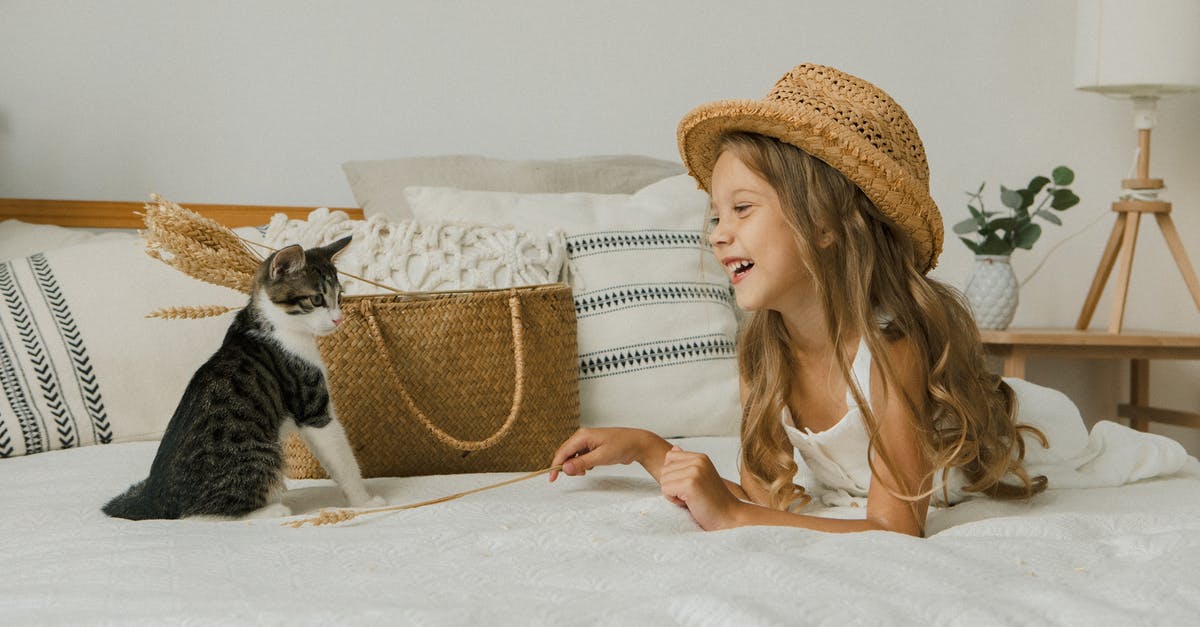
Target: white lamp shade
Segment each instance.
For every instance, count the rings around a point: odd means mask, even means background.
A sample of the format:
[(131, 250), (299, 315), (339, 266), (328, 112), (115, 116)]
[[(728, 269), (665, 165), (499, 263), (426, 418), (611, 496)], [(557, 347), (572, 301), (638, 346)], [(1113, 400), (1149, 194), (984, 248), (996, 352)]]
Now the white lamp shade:
[(1118, 95), (1139, 96), (1158, 96), (1200, 90), (1200, 0), (1078, 0), (1074, 84), (1077, 89)]

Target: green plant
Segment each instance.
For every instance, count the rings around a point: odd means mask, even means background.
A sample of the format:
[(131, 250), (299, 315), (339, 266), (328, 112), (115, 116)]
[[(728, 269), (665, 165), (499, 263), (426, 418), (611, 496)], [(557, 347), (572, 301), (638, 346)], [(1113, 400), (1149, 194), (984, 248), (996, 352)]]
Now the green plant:
[[(1061, 226), (1061, 219), (1046, 208), (1047, 202), (1053, 211), (1062, 212), (1079, 203), (1080, 199), (1068, 187), (1074, 180), (1074, 172), (1064, 165), (1054, 168), (1049, 178), (1040, 175), (1033, 178), (1025, 189), (1014, 190), (1001, 186), (1000, 197), (1002, 203), (1009, 211), (994, 212), (985, 210), (982, 195), (985, 186), (983, 182), (975, 193), (966, 192), (970, 199), (966, 205), (972, 216), (956, 224), (952, 229), (976, 255), (1010, 255), (1016, 248), (1031, 249), (1042, 233), (1042, 226), (1035, 222), (1036, 217), (1052, 224)], [(962, 236), (973, 233), (979, 238), (975, 240)], [(1031, 210), (1036, 201), (1037, 206)]]

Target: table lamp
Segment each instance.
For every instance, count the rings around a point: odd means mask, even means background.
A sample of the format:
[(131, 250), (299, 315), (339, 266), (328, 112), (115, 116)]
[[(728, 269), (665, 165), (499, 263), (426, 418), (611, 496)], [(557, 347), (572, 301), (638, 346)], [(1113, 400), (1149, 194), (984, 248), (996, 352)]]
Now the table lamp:
[(1159, 192), (1164, 189), (1163, 179), (1149, 178), (1150, 134), (1156, 122), (1156, 105), (1160, 97), (1200, 90), (1200, 0), (1078, 0), (1074, 84), (1076, 89), (1131, 100), (1138, 139), (1136, 177), (1122, 180), (1122, 195), (1112, 206), (1116, 220), (1076, 325), (1080, 331), (1088, 327), (1104, 287), (1119, 256), (1121, 261), (1108, 333), (1121, 333), (1139, 224), (1143, 213), (1153, 214), (1196, 305), (1200, 311), (1200, 281), (1190, 263), (1171, 216), (1171, 204), (1158, 199)]

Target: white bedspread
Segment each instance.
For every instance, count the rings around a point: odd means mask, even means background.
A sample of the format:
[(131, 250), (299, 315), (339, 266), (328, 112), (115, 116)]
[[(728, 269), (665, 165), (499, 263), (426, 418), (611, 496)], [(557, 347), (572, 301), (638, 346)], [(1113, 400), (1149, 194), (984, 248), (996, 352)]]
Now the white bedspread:
[[(129, 521), (104, 518), (98, 507), (147, 472), (155, 442), (86, 447), (0, 461), (0, 624), (320, 624), (543, 625), (1048, 624), (1195, 624), (1200, 610), (1200, 464), (1193, 458), (1181, 474), (1116, 488), (1053, 490), (1024, 505), (978, 500), (931, 513), (929, 539), (917, 539), (880, 532), (838, 535), (783, 528), (747, 528), (704, 534), (682, 510), (662, 500), (653, 481), (636, 466), (611, 468), (549, 484), (544, 477), (430, 507), (374, 517), (334, 527), (292, 529), (275, 522)], [(413, 502), (483, 485), (512, 475), (466, 475), (368, 481), (393, 504)], [(295, 481), (285, 502), (306, 513), (341, 502), (339, 493), (326, 481)], [(724, 475), (734, 477), (734, 439), (684, 440), (683, 447), (712, 453)], [(830, 515), (854, 516), (862, 510), (843, 507)]]

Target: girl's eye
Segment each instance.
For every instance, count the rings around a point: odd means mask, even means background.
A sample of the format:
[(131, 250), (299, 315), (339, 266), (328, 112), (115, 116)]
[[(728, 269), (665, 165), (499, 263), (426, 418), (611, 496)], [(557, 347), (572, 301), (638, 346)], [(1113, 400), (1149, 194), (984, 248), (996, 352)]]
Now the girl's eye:
[(310, 301), (313, 306), (318, 307), (323, 307), (325, 304), (325, 300), (323, 294), (316, 294), (311, 296), (310, 297)]
[(749, 208), (749, 204), (741, 204), (733, 206), (733, 210), (736, 215), (742, 213)]
[(714, 228), (718, 225), (719, 221), (719, 217), (714, 214), (709, 216), (707, 220), (707, 224), (710, 229)]

